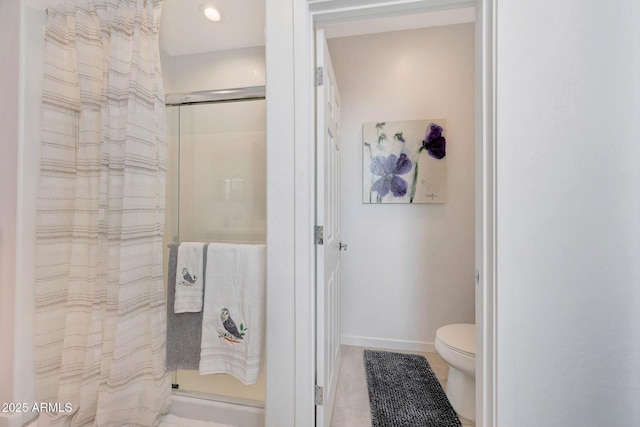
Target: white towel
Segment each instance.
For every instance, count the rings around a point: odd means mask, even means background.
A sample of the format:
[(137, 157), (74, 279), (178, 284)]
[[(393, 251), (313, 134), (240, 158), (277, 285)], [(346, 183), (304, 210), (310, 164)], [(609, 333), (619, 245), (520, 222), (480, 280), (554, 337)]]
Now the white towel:
[(203, 295), (204, 251), (205, 243), (197, 242), (184, 242), (179, 245), (178, 250), (176, 269), (175, 297), (174, 306), (174, 313), (199, 312), (202, 310), (203, 302)]
[(266, 250), (265, 245), (251, 245), (211, 243), (208, 247), (202, 333), (201, 354), (199, 369), (200, 374), (226, 373), (234, 376), (245, 384), (256, 383), (262, 364), (264, 336), (265, 300), (265, 276)]

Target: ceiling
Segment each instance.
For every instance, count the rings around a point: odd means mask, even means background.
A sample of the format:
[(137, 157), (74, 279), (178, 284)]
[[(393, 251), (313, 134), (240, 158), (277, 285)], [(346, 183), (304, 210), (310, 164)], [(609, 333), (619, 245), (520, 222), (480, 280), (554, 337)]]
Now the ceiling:
[[(264, 46), (264, 0), (164, 0), (160, 28), (160, 48), (168, 55), (175, 56), (260, 46)], [(324, 25), (327, 38), (331, 38), (437, 26), (473, 22), (475, 18), (475, 9), (471, 7), (400, 16), (369, 19), (329, 25)], [(222, 11), (224, 18), (222, 22), (215, 23), (206, 19), (200, 9), (200, 5), (211, 3)]]
[[(164, 0), (160, 26), (160, 48), (167, 54), (173, 56), (243, 48), (264, 45), (264, 0)], [(211, 3), (222, 11), (224, 18), (222, 22), (214, 23), (205, 18), (200, 9), (200, 5)]]

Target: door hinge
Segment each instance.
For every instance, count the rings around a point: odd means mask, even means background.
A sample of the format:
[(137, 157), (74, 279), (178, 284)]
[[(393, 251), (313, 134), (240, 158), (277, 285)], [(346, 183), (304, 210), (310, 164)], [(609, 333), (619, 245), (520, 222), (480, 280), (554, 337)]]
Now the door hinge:
[(317, 226), (314, 226), (314, 241), (315, 245), (323, 245), (323, 226), (319, 225), (315, 225)]
[(323, 85), (323, 67), (318, 67), (315, 69), (314, 82), (314, 86), (318, 87)]
[(475, 269), (475, 283), (478, 284), (480, 283), (480, 273), (478, 269)]
[(314, 404), (317, 405), (323, 405), (323, 387), (321, 386), (316, 385), (315, 387), (314, 398)]

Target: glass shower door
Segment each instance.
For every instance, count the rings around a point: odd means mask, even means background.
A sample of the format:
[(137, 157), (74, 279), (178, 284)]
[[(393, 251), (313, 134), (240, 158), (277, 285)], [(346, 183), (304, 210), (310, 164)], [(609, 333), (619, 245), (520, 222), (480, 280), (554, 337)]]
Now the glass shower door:
[[(165, 241), (176, 243), (190, 241), (197, 242), (266, 243), (266, 122), (264, 98), (238, 101), (193, 104), (168, 107), (169, 153), (167, 176), (167, 205)], [(265, 396), (265, 374), (263, 370), (255, 384), (245, 385), (235, 377), (225, 374), (201, 375), (195, 370), (177, 370), (172, 381), (181, 390), (234, 398), (263, 401)]]

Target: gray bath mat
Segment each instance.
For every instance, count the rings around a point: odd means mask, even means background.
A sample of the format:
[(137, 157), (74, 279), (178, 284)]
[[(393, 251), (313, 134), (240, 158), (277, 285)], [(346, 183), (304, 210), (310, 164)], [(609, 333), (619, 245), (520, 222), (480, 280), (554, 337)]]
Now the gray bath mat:
[(364, 359), (373, 427), (461, 427), (461, 424), (434, 373), (424, 356), (381, 351), (364, 350)]

